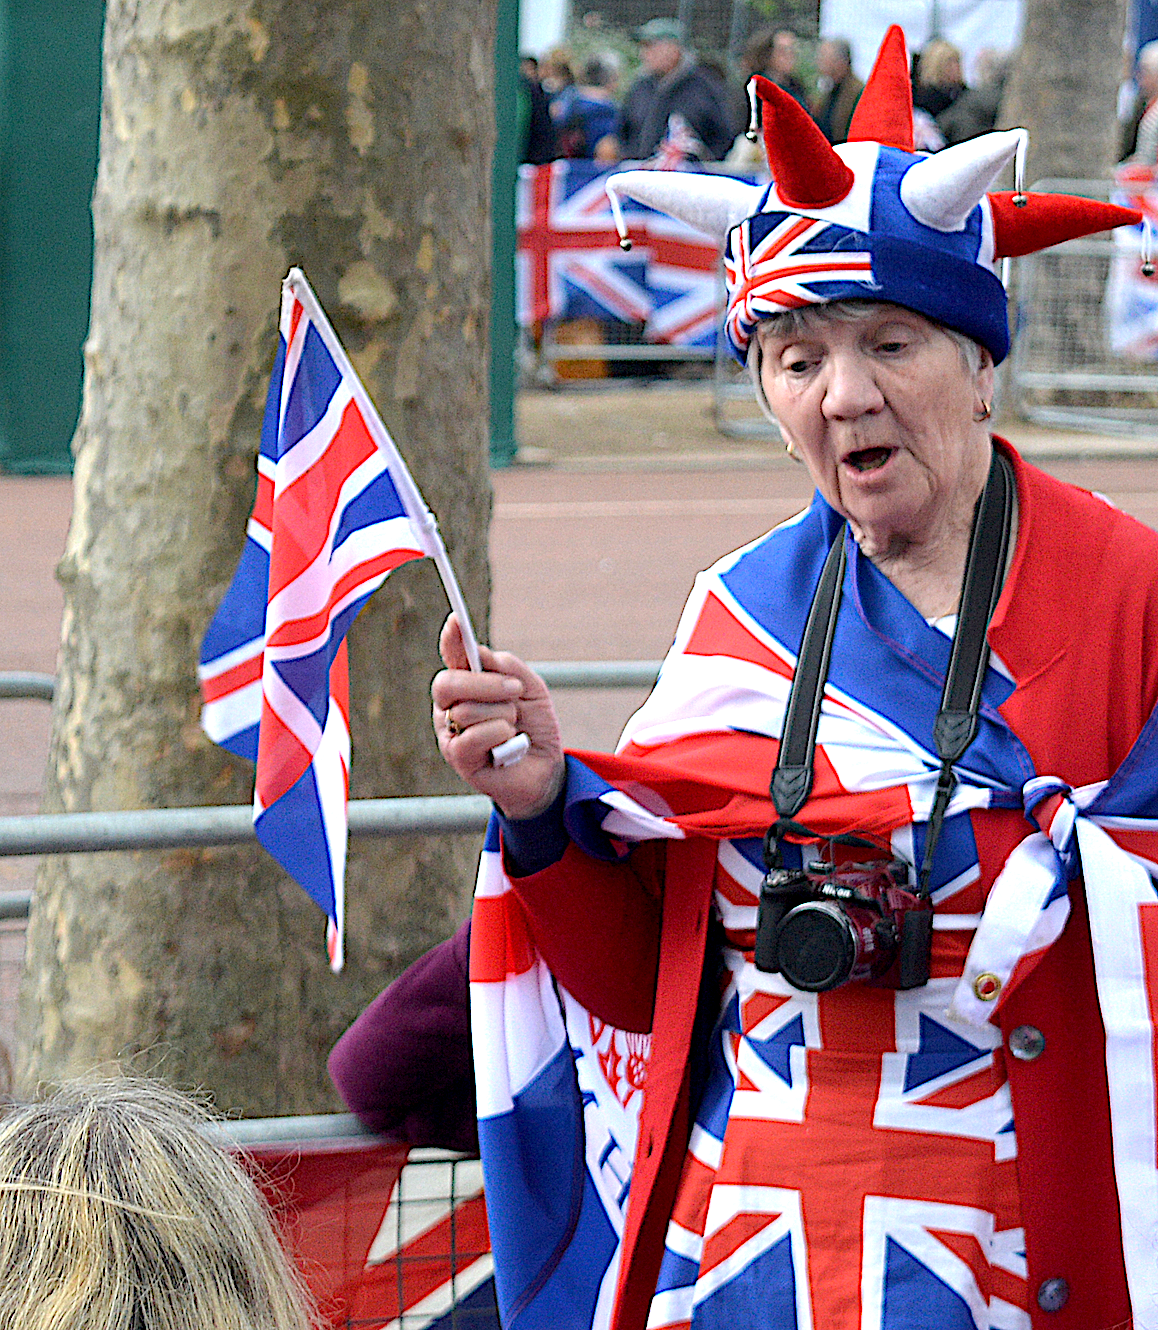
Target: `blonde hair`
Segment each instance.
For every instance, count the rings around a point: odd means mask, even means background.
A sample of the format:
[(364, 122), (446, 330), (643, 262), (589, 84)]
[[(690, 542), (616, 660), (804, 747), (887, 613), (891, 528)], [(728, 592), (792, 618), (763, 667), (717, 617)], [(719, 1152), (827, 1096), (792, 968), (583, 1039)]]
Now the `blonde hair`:
[(942, 38), (934, 38), (927, 43), (917, 58), (917, 83), (923, 86), (941, 86), (950, 83), (950, 71), (955, 61), (959, 77), (961, 56), (958, 48)]
[(43, 1103), (12, 1107), (0, 1121), (0, 1325), (16, 1330), (315, 1330), (307, 1293), (279, 1243), (269, 1211), (242, 1166), (206, 1134), (211, 1120), (185, 1097), (158, 1083), (127, 1079), (69, 1084)]

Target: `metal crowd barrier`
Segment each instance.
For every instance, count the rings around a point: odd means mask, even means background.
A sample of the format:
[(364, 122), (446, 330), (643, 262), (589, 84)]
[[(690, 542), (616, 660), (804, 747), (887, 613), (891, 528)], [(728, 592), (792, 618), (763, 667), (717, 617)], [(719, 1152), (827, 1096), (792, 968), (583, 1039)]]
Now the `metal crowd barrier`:
[[(27, 815), (0, 817), (0, 857), (220, 846), (246, 843), (254, 839), (251, 808), (246, 804), (187, 808)], [(478, 833), (485, 829), (491, 803), (482, 795), (465, 795), (356, 800), (349, 803), (349, 830), (352, 837)], [(629, 688), (650, 686), (659, 674), (659, 661), (556, 661), (531, 664), (552, 688)], [(0, 671), (0, 698), (51, 700), (54, 689), (53, 675)], [(27, 918), (30, 892), (0, 893), (0, 920)]]
[(499, 1330), (480, 1160), (442, 1149), (412, 1148), (389, 1143), (366, 1131), (350, 1114), (214, 1122), (205, 1130), (223, 1148), (240, 1150), (254, 1167), (255, 1179), (280, 1216), (282, 1237), (321, 1307), (326, 1325), (338, 1330)]
[[(1016, 414), (1040, 425), (1139, 438), (1153, 435), (1158, 427), (1158, 355), (1136, 359), (1111, 350), (1109, 320), (1114, 316), (1107, 299), (1116, 260), (1130, 262), (1109, 232), (1064, 243), (1017, 260), (1011, 291), (1011, 312), (1015, 317), (1015, 334), (1004, 385)], [(1109, 181), (1055, 178), (1036, 182), (1031, 189), (1108, 199), (1117, 187)], [(1140, 455), (1136, 445), (1130, 455)]]

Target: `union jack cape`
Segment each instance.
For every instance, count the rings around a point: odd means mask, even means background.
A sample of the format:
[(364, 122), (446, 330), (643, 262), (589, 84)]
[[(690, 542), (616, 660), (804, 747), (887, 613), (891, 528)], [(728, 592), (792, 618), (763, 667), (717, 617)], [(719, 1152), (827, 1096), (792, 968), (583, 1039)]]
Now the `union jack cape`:
[[(1084, 876), (1108, 1081), (1113, 1181), (1120, 1204), (1122, 1249), (1137, 1330), (1158, 1328), (1158, 1268), (1151, 1239), (1158, 1226), (1155, 1050), (1158, 1046), (1158, 720), (1153, 658), (1158, 636), (1158, 539), (1089, 496), (1057, 500), (1062, 488), (1017, 462), (1023, 538), (1050, 539), (1050, 524), (1076, 516), (1133, 546), (1121, 565), (1129, 603), (1099, 611), (1149, 642), (1134, 673), (1123, 667), (1108, 634), (1100, 650), (1106, 677), (1141, 695), (1118, 707), (1117, 768), (1078, 788), (1033, 764), (1040, 737), (1020, 738), (1002, 714), (1016, 686), (994, 663), (985, 682), (978, 737), (964, 758), (936, 858), (933, 900), (949, 899), (996, 851), (975, 832), (974, 812), (1004, 811), (1008, 842), (949, 1006), (928, 1028), (952, 1067), (955, 1048), (1001, 1043), (995, 1027), (1066, 930), (1072, 879)], [(598, 1020), (547, 966), (526, 906), (504, 874), (496, 823), (480, 864), (472, 937), (472, 1005), (481, 1143), (500, 1308), (506, 1330), (643, 1326), (653, 1291), (624, 1285), (619, 1267), (652, 1219), (627, 1205), (633, 1188), (656, 1182), (651, 1126), (640, 1136), (648, 1095), (675, 1097), (680, 1077), (668, 1059), (653, 1086), (660, 1044)], [(653, 695), (628, 725), (616, 757), (586, 753), (569, 758), (565, 821), (570, 838), (593, 859), (614, 864), (640, 842), (663, 841), (697, 859), (702, 877), (727, 846), (761, 835), (773, 818), (767, 787), (810, 594), (841, 519), (818, 496), (809, 510), (700, 576)], [(798, 819), (821, 835), (857, 830), (919, 864), (939, 764), (931, 742), (950, 640), (928, 624), (847, 538), (850, 558), (819, 731), (814, 791)], [(921, 1324), (898, 1311), (916, 1288), (947, 1287), (969, 1267), (903, 1222), (892, 1227), (887, 1205), (866, 1205), (865, 1215), (881, 1228), (873, 1270), (880, 1327)], [(994, 625), (1014, 597), (1056, 608), (1060, 600), (1020, 546)], [(671, 853), (666, 913), (687, 915), (685, 942), (701, 948), (706, 889), (688, 905), (671, 893)], [(653, 1039), (669, 1039), (670, 1004), (690, 1001), (666, 981), (662, 950)], [(1026, 1278), (1024, 1251), (994, 1249), (989, 1259)], [(1056, 639), (1041, 617), (1039, 640), (1022, 644), (1029, 654)], [(1073, 653), (1089, 652), (1094, 629), (1078, 627)], [(813, 1325), (803, 1303), (783, 1323)], [(612, 966), (631, 951), (608, 937)], [(907, 1265), (883, 1259), (890, 1242), (904, 1252)], [(1073, 715), (1096, 714), (1075, 697)], [(971, 1320), (981, 1330), (1008, 1322)], [(1062, 1317), (1049, 1324), (1093, 1325)]]

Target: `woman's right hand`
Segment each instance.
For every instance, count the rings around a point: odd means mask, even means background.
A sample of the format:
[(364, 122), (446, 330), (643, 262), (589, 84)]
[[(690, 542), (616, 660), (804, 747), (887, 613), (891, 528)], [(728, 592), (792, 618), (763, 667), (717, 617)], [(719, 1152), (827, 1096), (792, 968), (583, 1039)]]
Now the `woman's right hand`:
[[(565, 775), (561, 736), (550, 696), (544, 681), (516, 656), (479, 645), (483, 671), (471, 672), (456, 615), (450, 614), (440, 635), (440, 653), (447, 668), (435, 676), (431, 686), (434, 728), (444, 759), (466, 782), (493, 800), (507, 818), (520, 819), (534, 816), (548, 808), (561, 790)], [(493, 766), (490, 750), (521, 732), (530, 740), (530, 748), (518, 762), (506, 767)]]

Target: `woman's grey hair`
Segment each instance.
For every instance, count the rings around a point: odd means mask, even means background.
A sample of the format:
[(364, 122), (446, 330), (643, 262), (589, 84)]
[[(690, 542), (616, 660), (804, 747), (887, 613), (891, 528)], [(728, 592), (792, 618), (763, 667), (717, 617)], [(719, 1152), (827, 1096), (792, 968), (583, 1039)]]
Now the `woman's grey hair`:
[[(858, 322), (880, 311), (881, 302), (862, 299), (848, 299), (810, 305), (785, 311), (760, 322), (750, 340), (746, 365), (754, 383), (758, 401), (765, 415), (775, 420), (764, 391), (760, 370), (761, 362), (761, 337), (766, 336), (792, 336), (803, 335), (824, 322)], [(936, 322), (936, 327), (956, 345), (963, 367), (968, 374), (975, 375), (981, 369), (983, 349), (976, 341), (955, 329)]]
[(69, 1084), (42, 1103), (12, 1107), (0, 1121), (0, 1324), (24, 1330), (315, 1330), (308, 1294), (279, 1243), (271, 1215), (243, 1166), (208, 1136), (212, 1120), (185, 1097), (158, 1083), (127, 1079)]

